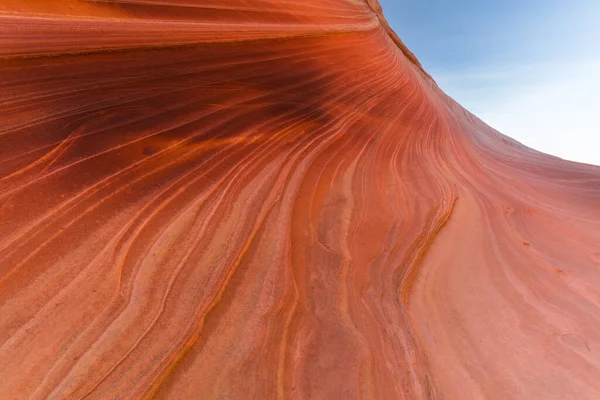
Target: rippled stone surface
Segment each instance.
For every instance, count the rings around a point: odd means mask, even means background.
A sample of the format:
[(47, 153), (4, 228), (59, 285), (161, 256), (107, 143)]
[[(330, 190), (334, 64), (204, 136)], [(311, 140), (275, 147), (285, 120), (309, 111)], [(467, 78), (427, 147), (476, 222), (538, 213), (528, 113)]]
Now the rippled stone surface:
[(375, 0), (117, 0), (111, 1), (1, 0), (0, 9), (0, 398), (5, 399), (276, 399), (599, 399), (600, 387), (600, 169), (540, 154), (491, 129), (444, 94), (389, 28)]

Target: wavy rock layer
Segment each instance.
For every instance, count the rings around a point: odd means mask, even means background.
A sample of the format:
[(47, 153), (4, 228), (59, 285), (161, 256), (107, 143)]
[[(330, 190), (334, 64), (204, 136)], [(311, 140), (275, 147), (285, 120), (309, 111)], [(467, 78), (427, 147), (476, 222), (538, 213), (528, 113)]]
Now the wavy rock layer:
[(5, 399), (122, 399), (154, 397), (176, 399), (481, 399), (599, 399), (600, 389), (600, 168), (565, 161), (535, 152), (494, 131), (443, 94), (386, 24), (376, 0), (116, 0), (112, 1), (4, 0), (0, 6), (0, 398)]

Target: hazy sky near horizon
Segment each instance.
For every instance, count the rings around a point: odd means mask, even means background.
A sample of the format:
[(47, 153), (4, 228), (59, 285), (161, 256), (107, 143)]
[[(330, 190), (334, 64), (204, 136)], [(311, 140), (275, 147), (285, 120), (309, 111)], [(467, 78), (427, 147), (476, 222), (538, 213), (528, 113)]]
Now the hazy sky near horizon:
[(566, 159), (600, 165), (600, 0), (380, 0), (388, 22), (444, 91), (491, 126), (532, 148)]

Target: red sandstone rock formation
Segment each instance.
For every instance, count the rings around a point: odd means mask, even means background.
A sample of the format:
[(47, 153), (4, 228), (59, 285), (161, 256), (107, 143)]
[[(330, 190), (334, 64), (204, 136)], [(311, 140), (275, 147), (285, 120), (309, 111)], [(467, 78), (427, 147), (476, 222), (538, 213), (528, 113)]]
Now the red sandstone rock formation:
[(600, 399), (600, 168), (568, 162), (533, 151), (491, 129), (443, 94), (385, 22), (376, 0), (1, 0), (0, 9), (0, 399), (344, 399)]

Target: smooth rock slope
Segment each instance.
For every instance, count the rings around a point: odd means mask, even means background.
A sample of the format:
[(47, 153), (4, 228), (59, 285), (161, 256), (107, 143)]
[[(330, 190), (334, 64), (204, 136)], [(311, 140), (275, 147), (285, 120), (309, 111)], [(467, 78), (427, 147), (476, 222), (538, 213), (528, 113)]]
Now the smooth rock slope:
[(376, 0), (0, 0), (0, 399), (15, 399), (600, 399), (600, 168), (565, 161), (533, 151), (491, 129), (444, 94), (388, 26)]

